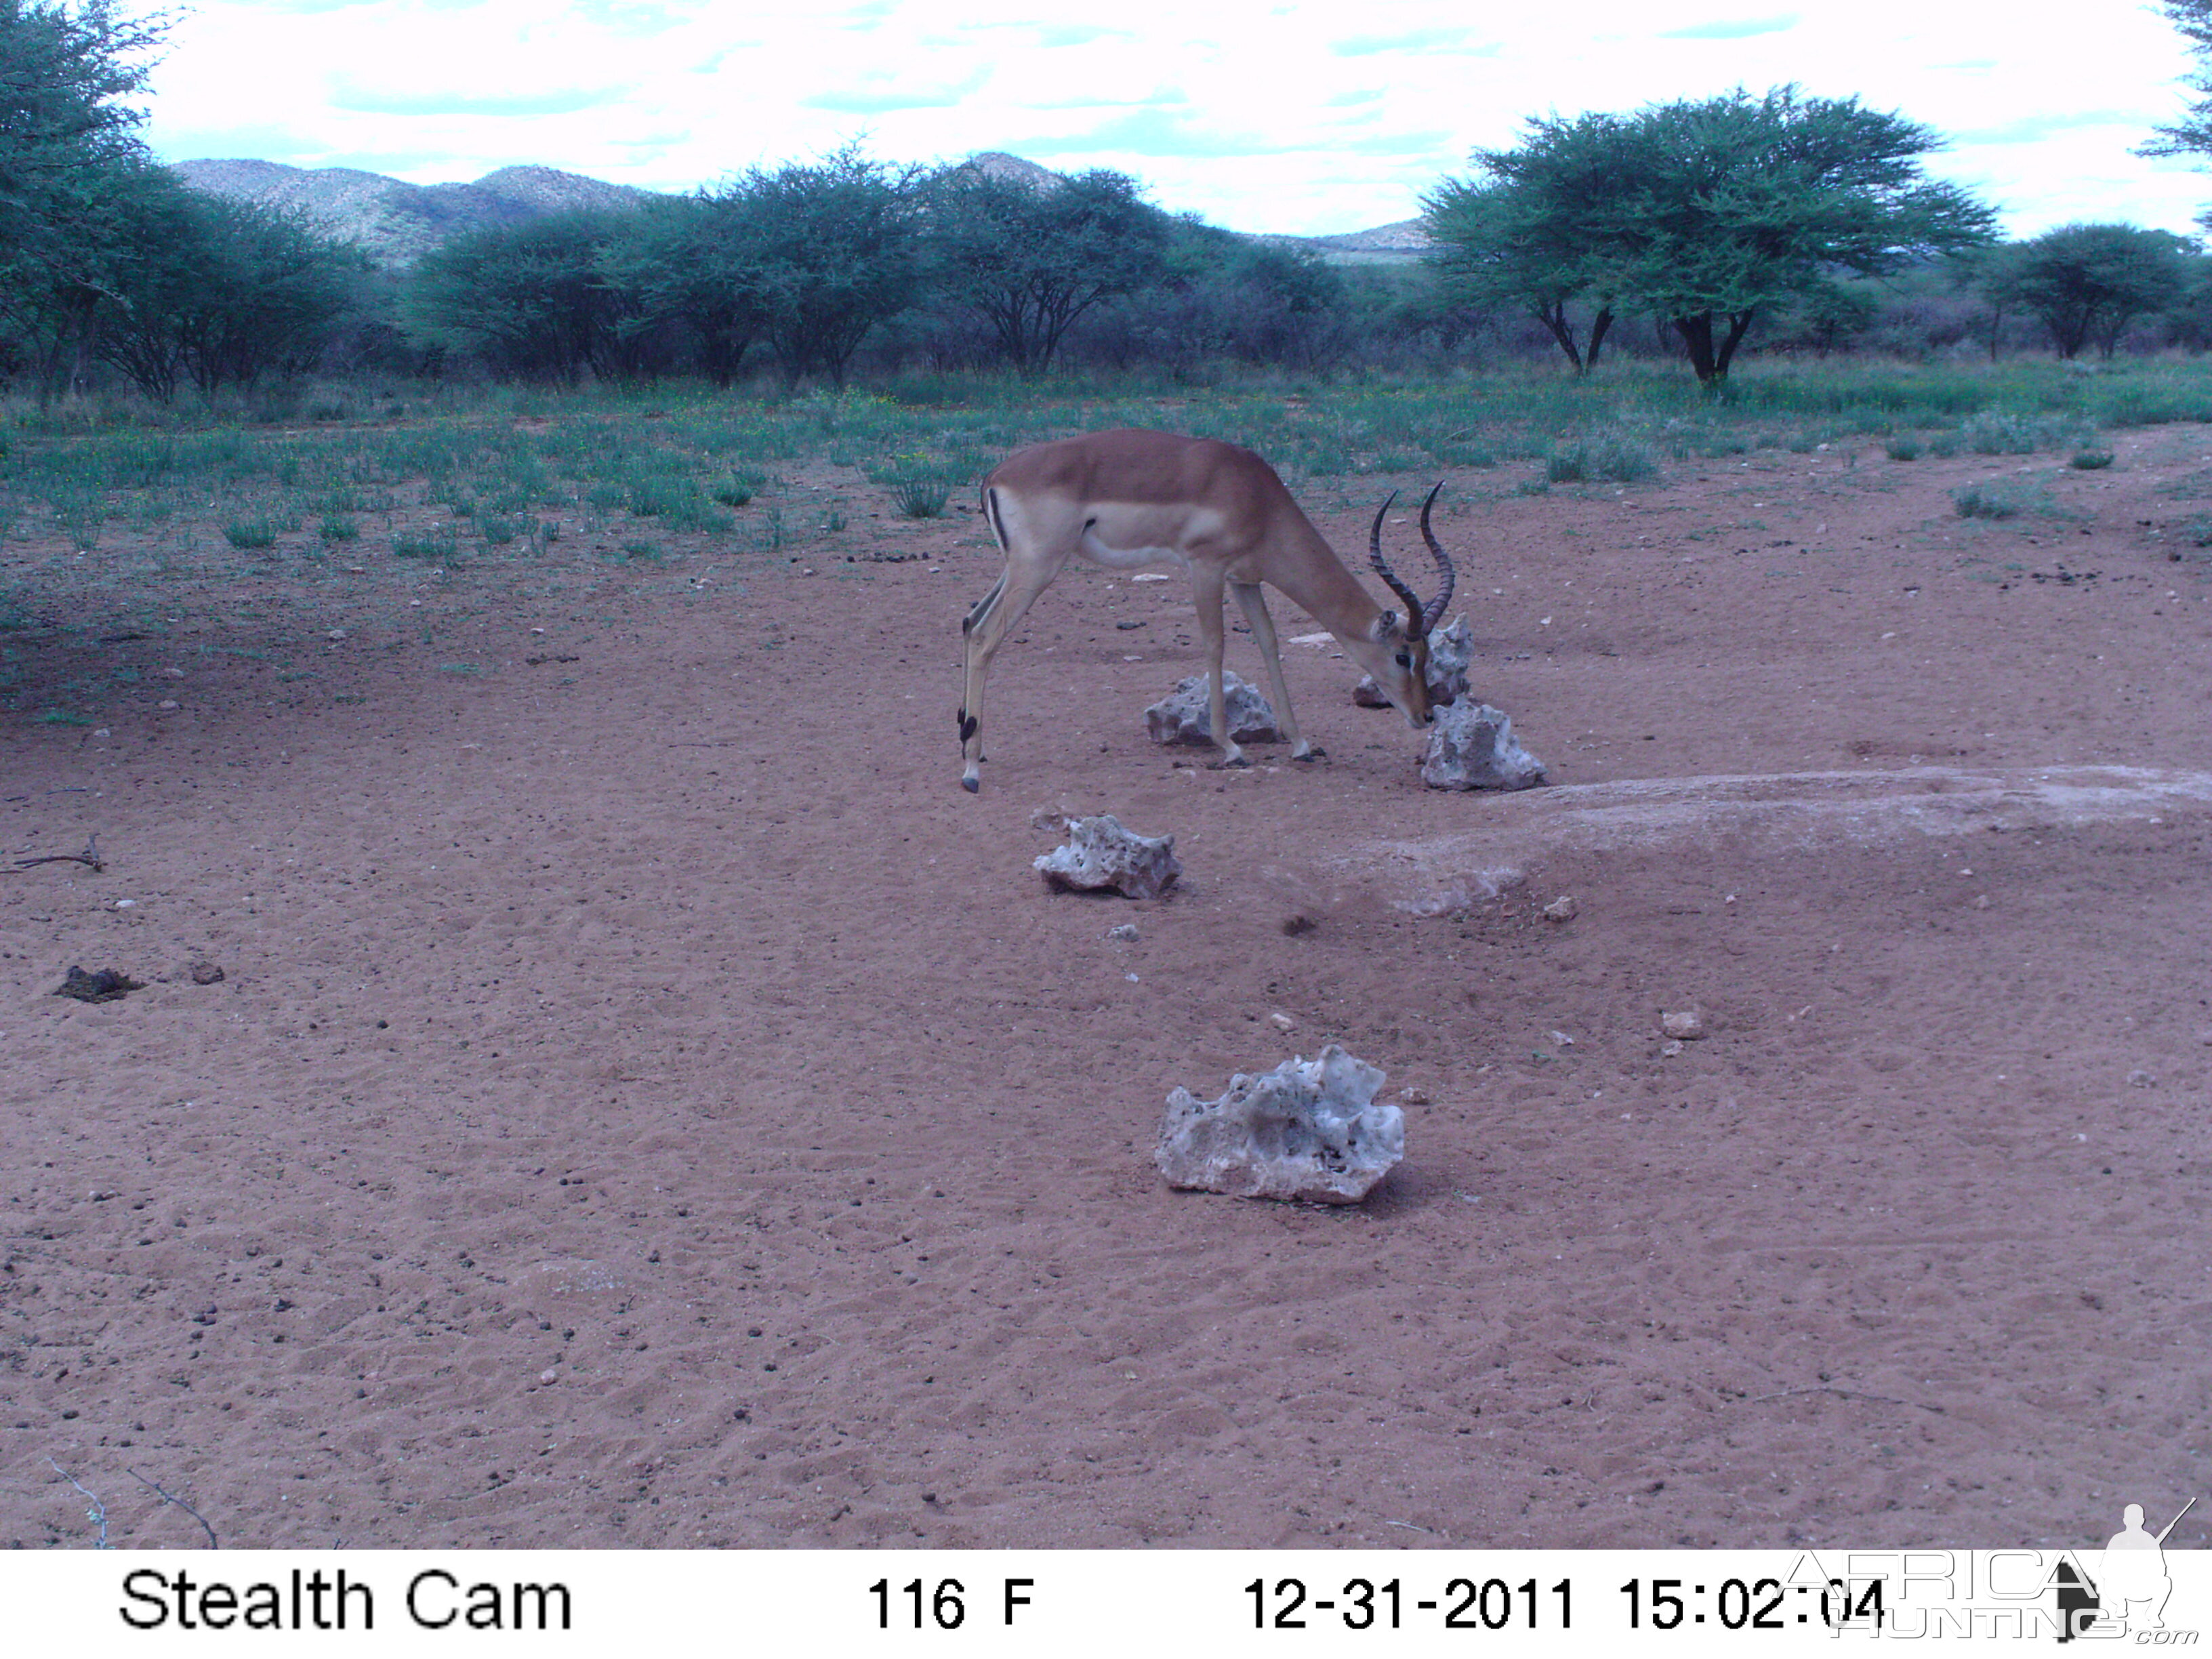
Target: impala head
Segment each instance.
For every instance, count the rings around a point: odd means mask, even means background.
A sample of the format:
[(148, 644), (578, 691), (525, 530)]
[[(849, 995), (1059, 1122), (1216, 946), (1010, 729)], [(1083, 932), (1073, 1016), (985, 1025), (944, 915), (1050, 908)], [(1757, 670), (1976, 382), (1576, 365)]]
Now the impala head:
[(1455, 587), (1455, 574), (1452, 562), (1431, 531), (1431, 510), (1443, 485), (1441, 482), (1430, 492), (1420, 514), (1420, 531), (1442, 579), (1437, 597), (1425, 604), (1394, 571), (1382, 553), (1379, 532), (1395, 496), (1395, 490), (1378, 510), (1370, 529), (1370, 558), (1374, 568), (1405, 605), (1404, 612), (1384, 609), (1376, 619), (1364, 648), (1354, 652), (1389, 700), (1407, 714), (1410, 725), (1418, 728), (1433, 721), (1427, 674), (1429, 634), (1443, 618)]

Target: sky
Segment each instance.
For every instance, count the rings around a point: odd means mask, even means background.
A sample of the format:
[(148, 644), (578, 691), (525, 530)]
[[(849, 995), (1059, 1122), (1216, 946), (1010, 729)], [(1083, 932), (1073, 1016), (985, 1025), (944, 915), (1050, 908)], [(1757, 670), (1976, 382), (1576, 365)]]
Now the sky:
[(1287, 4), (1262, 0), (1115, 0), (1080, 22), (1077, 8), (1026, 0), (875, 0), (823, 8), (646, 0), (188, 0), (152, 81), (146, 136), (162, 160), (249, 157), (307, 167), (352, 167), (423, 184), (470, 180), (505, 165), (538, 164), (658, 191), (686, 191), (744, 169), (815, 155), (854, 138), (885, 161), (933, 162), (1004, 149), (1064, 173), (1104, 167), (1135, 175), (1158, 205), (1237, 229), (1318, 236), (1412, 218), (1441, 177), (1467, 173), (1470, 150), (1511, 147), (1529, 117), (1613, 110), (1794, 82), (1815, 97), (1856, 97), (1936, 129), (1947, 142), (1927, 170), (1974, 191), (2017, 237), (2074, 221), (2124, 222), (2187, 234), (2212, 199), (2212, 173), (2130, 153), (2184, 107), (2184, 42), (2151, 3), (2085, 0), (2049, 17), (1995, 0), (1858, 0), (1788, 10), (1768, 0), (1591, 0), (1511, 7), (1431, 0)]

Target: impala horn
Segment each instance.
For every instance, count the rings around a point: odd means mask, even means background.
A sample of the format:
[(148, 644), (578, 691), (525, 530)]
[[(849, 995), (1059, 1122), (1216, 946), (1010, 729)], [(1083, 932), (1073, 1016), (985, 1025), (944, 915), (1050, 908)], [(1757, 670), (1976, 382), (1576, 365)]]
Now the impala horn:
[(1409, 637), (1416, 637), (1414, 629), (1422, 628), (1420, 637), (1425, 637), (1425, 630), (1423, 622), (1425, 612), (1422, 602), (1408, 586), (1400, 579), (1385, 559), (1381, 548), (1380, 532), (1384, 519), (1395, 498), (1395, 489), (1378, 510), (1370, 530), (1370, 557), (1373, 567), (1406, 608), (1406, 626)]
[(1422, 613), (1422, 629), (1424, 635), (1435, 629), (1443, 619), (1455, 586), (1455, 570), (1449, 557), (1432, 533), (1430, 522), (1431, 508), (1444, 484), (1440, 480), (1425, 501), (1419, 521), (1422, 536), (1442, 577), (1442, 587), (1437, 598)]

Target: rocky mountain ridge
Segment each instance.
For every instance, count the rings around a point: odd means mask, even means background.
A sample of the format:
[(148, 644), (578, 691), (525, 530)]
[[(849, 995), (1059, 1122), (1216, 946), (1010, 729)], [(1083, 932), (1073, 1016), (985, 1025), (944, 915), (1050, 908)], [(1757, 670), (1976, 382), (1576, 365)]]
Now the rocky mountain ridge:
[[(545, 167), (513, 165), (471, 182), (421, 185), (371, 172), (346, 168), (307, 169), (252, 159), (205, 159), (179, 162), (172, 169), (186, 185), (206, 192), (299, 210), (330, 236), (359, 244), (378, 264), (404, 268), (452, 237), (571, 210), (634, 208), (654, 198), (653, 193)], [(1311, 247), (1331, 263), (1393, 261), (1419, 258), (1431, 244), (1419, 220), (1409, 220), (1340, 235), (1319, 237), (1267, 235), (1273, 243)], [(969, 163), (994, 177), (1017, 179), (1042, 191), (1054, 187), (1060, 176), (1032, 161), (1002, 152), (981, 152)]]

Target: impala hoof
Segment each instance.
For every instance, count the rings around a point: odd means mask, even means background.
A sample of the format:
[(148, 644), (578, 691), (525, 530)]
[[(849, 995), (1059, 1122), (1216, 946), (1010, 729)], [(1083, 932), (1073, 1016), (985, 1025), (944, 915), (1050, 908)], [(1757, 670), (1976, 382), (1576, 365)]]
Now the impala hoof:
[(1291, 758), (1295, 761), (1309, 763), (1324, 758), (1326, 750), (1316, 745), (1309, 745), (1293, 753)]
[(1230, 769), (1249, 769), (1252, 763), (1240, 752), (1209, 763), (1208, 769), (1217, 770)]
[(962, 780), (962, 786), (969, 793), (980, 793), (980, 778), (963, 776)]

